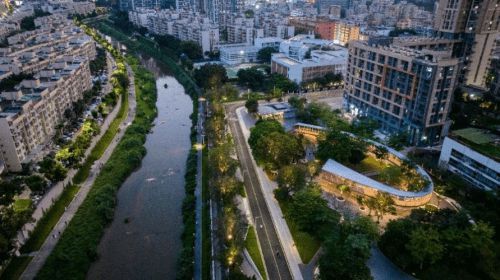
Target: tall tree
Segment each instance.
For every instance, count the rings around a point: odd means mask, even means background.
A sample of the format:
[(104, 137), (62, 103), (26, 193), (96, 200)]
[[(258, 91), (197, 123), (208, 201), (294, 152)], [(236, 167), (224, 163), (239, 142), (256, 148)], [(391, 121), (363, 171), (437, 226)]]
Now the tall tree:
[(426, 229), (422, 227), (419, 227), (410, 234), (409, 242), (406, 246), (414, 260), (419, 263), (420, 269), (422, 269), (424, 264), (433, 265), (436, 261), (440, 260), (444, 252), (444, 247), (440, 240), (439, 233), (435, 229), (431, 228)]
[(320, 188), (313, 187), (309, 187), (300, 191), (294, 195), (290, 208), (289, 214), (291, 219), (296, 223), (301, 230), (309, 233), (320, 238), (324, 238), (324, 233), (332, 230), (334, 226), (338, 224), (340, 217), (337, 213), (331, 210), (328, 206), (326, 200), (322, 198)]
[(194, 77), (199, 85), (206, 89), (216, 89), (221, 87), (228, 79), (226, 69), (222, 65), (214, 64), (209, 63), (204, 65), (199, 69), (195, 70)]
[(278, 187), (283, 188), (288, 192), (295, 191), (295, 192), (300, 190), (304, 187), (306, 182), (305, 179), (305, 168), (299, 165), (286, 165), (279, 170), (277, 179)]
[(245, 107), (246, 107), (248, 112), (252, 114), (257, 113), (258, 111), (258, 100), (254, 99), (250, 99), (245, 102)]
[(260, 49), (257, 54), (257, 59), (265, 63), (270, 63), (272, 54), (278, 52), (275, 47), (266, 47), (261, 49)]

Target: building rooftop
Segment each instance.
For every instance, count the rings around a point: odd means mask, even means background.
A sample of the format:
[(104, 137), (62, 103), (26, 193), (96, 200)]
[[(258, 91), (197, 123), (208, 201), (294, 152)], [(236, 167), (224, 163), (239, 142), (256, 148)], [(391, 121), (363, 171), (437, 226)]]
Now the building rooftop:
[(489, 131), (484, 129), (472, 128), (464, 128), (466, 129), (455, 130), (450, 134), (451, 138), (455, 139), (467, 146), (486, 156), (493, 158), (500, 161), (500, 136)]
[(401, 197), (410, 198), (416, 197), (420, 197), (424, 196), (428, 194), (433, 191), (432, 183), (428, 185), (425, 189), (419, 192), (413, 192), (401, 190), (381, 183), (362, 174), (331, 159), (329, 159), (321, 169), (329, 173), (338, 175), (349, 180), (365, 186), (370, 187), (389, 194)]

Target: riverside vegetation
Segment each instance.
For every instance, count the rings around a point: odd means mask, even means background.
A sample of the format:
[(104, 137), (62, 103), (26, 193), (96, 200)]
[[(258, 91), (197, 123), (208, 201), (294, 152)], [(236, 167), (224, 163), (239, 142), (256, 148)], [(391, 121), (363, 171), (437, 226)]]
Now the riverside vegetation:
[[(157, 112), (155, 107), (156, 99), (155, 81), (152, 74), (140, 66), (137, 60), (130, 56), (125, 58), (99, 35), (89, 28), (84, 26), (82, 27), (108, 50), (119, 63), (127, 62), (133, 68), (136, 85), (136, 95), (137, 103), (135, 119), (125, 132), (123, 137), (113, 152), (110, 158), (103, 167), (87, 197), (78, 210), (66, 229), (58, 243), (37, 276), (40, 279), (64, 279), (69, 275), (77, 279), (84, 279), (90, 265), (97, 257), (97, 247), (106, 225), (112, 220), (114, 208), (116, 202), (115, 193), (131, 172), (139, 166), (146, 151), (143, 146)], [(126, 87), (122, 96), (126, 99)]]
[[(198, 96), (201, 96), (201, 91), (186, 70), (175, 62), (179, 59), (180, 53), (171, 44), (179, 43), (179, 40), (172, 37), (168, 40), (164, 38), (156, 38), (159, 43), (155, 42), (140, 35), (135, 35), (135, 40), (131, 40), (130, 37), (135, 29), (125, 22), (113, 24), (108, 22), (96, 22), (95, 25), (100, 31), (112, 37), (127, 46), (128, 50), (134, 53), (141, 54), (145, 54), (154, 58), (169, 69), (174, 76), (184, 88), (186, 93), (193, 99), (193, 112), (190, 117), (192, 124), (190, 138), (192, 144), (196, 144), (196, 131), (195, 127), (198, 121)], [(194, 270), (193, 261), (194, 257), (195, 227), (195, 204), (196, 200), (194, 192), (196, 187), (197, 161), (197, 152), (193, 147), (189, 152), (186, 164), (185, 183), (185, 191), (186, 195), (182, 207), (182, 211), (184, 227), (181, 237), (183, 245), (178, 261), (177, 279), (192, 279)], [(204, 235), (203, 247), (209, 249), (209, 235)]]

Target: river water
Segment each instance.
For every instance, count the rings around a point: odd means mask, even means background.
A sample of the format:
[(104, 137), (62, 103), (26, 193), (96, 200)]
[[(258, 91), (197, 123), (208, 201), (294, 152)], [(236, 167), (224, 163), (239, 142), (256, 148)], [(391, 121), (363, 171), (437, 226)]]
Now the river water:
[[(180, 237), (183, 227), (181, 208), (184, 197), (184, 181), (185, 165), (190, 146), (189, 136), (191, 123), (189, 116), (192, 111), (192, 102), (189, 96), (185, 94), (183, 87), (172, 76), (166, 76), (166, 72), (161, 70), (152, 59), (144, 59), (143, 64), (155, 74), (157, 78), (156, 82), (158, 93), (157, 105), (158, 115), (151, 133), (147, 138), (145, 145), (147, 153), (142, 162), (142, 166), (129, 177), (120, 188), (117, 195), (118, 202), (112, 224), (107, 228), (98, 248), (99, 258), (91, 267), (87, 275), (87, 279), (175, 279), (176, 262), (182, 246)], [(168, 83), (168, 88), (164, 88), (164, 83)]]

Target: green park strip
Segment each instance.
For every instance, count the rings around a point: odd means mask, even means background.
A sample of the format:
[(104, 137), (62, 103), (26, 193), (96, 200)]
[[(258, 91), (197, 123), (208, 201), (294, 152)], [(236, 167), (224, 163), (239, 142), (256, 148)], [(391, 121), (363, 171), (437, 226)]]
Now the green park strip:
[(245, 242), (245, 247), (247, 250), (250, 256), (257, 267), (263, 279), (267, 279), (267, 275), (266, 274), (262, 256), (260, 248), (258, 242), (255, 230), (253, 226), (249, 226)]
[(284, 216), (299, 254), (303, 263), (305, 264), (309, 263), (316, 253), (320, 247), (321, 243), (308, 233), (301, 231), (294, 221), (290, 218), (289, 211), (289, 202), (285, 201), (279, 201), (279, 204)]
[(20, 257), (13, 257), (9, 263), (7, 267), (2, 273), (0, 277), (1, 280), (6, 280), (19, 279), (25, 269), (31, 261), (33, 257), (29, 256), (22, 256)]
[(48, 258), (37, 276), (38, 279), (67, 279), (69, 274), (74, 279), (84, 279), (91, 263), (97, 259), (97, 248), (106, 226), (112, 221), (116, 202), (116, 192), (124, 181), (141, 163), (146, 151), (143, 145), (150, 130), (157, 113), (155, 105), (156, 99), (155, 79), (151, 73), (139, 66), (138, 61), (128, 56), (127, 61), (133, 69), (136, 83), (136, 94), (137, 106), (135, 119), (125, 132), (123, 137), (102, 169), (88, 195), (65, 230), (56, 246)]
[(109, 145), (119, 131), (119, 126), (127, 116), (128, 104), (128, 99), (127, 88), (119, 90), (121, 91), (121, 102), (119, 110), (115, 118), (111, 123), (106, 131), (99, 140), (96, 144), (87, 158), (73, 178), (73, 184), (80, 184), (84, 182), (90, 174), (90, 170), (95, 161), (99, 159), (102, 156)]
[(209, 190), (208, 163), (208, 149), (204, 147), (202, 157), (202, 198), (203, 202), (202, 211), (202, 226), (203, 224), (202, 233), (202, 279), (210, 279), (211, 253), (211, 242), (210, 219), (210, 206), (209, 202), (210, 196)]
[(65, 187), (60, 197), (45, 214), (38, 222), (36, 226), (30, 236), (27, 242), (21, 247), (20, 252), (23, 253), (28, 253), (33, 252), (39, 250), (57, 223), (64, 212), (66, 207), (70, 204), (74, 197), (79, 191), (79, 186), (75, 185), (70, 185)]

